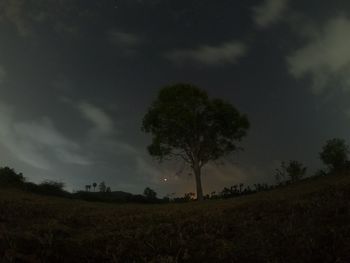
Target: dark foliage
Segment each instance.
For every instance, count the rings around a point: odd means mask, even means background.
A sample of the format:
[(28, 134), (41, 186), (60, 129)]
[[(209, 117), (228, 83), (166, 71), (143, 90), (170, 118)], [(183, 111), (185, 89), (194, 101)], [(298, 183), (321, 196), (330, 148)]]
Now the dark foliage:
[(70, 194), (64, 190), (64, 184), (60, 182), (50, 181), (45, 181), (39, 184), (37, 184), (30, 182), (26, 182), (26, 181), (22, 173), (18, 173), (13, 169), (8, 167), (0, 168), (0, 187), (7, 187), (23, 189), (23, 190), (39, 194), (48, 195), (60, 196), (69, 197)]
[(151, 201), (152, 200), (156, 200), (157, 198), (157, 193), (153, 190), (151, 188), (147, 187), (146, 189), (145, 187), (144, 193), (143, 193), (146, 199)]
[(348, 166), (349, 147), (346, 143), (345, 140), (337, 138), (333, 138), (335, 139), (328, 140), (324, 146), (323, 146), (322, 150), (319, 155), (321, 160), (328, 168), (330, 172), (339, 172), (348, 168), (350, 168), (346, 166)]
[(20, 186), (24, 184), (25, 180), (25, 179), (22, 173), (17, 173), (14, 169), (7, 167), (2, 167), (4, 168), (0, 168), (0, 186)]
[(219, 99), (210, 99), (206, 91), (202, 90), (191, 84), (177, 84), (177, 85), (166, 87), (160, 90), (158, 96), (146, 114), (143, 120), (142, 130), (147, 133), (153, 134), (152, 143), (148, 148), (150, 154), (161, 161), (164, 160), (178, 158), (190, 165), (195, 175), (197, 190), (197, 200), (203, 200), (203, 194), (201, 180), (201, 170), (208, 162), (217, 160), (239, 149), (237, 143), (246, 135), (250, 125), (246, 116), (242, 114), (233, 106), (229, 102)]
[(44, 181), (38, 185), (38, 192), (42, 194), (50, 195), (65, 196), (68, 194), (67, 192), (63, 190), (64, 187), (64, 183), (60, 182), (52, 181)]
[(100, 183), (99, 186), (99, 191), (102, 192), (106, 192), (107, 188), (107, 187), (104, 181)]
[(39, 184), (35, 184), (30, 182), (26, 182), (23, 186), (24, 190), (38, 194), (45, 195), (54, 196), (69, 197), (72, 195), (71, 194), (63, 189), (64, 187), (64, 183), (60, 182), (52, 181), (45, 181)]
[(282, 162), (280, 168), (276, 169), (275, 173), (275, 177), (278, 184), (289, 183), (294, 183), (301, 180), (305, 176), (307, 169), (301, 162), (294, 160), (290, 160), (287, 165), (285, 162)]

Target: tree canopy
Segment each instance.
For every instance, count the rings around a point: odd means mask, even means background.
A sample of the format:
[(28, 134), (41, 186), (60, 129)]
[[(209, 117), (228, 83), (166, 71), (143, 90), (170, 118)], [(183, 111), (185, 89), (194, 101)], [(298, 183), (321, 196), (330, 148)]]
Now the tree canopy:
[(321, 152), (320, 153), (320, 158), (324, 164), (328, 166), (328, 167), (332, 172), (341, 170), (341, 169), (345, 168), (346, 165), (348, 161), (349, 150), (349, 146), (346, 144), (345, 140), (337, 138), (333, 138), (335, 139), (328, 140), (326, 143), (323, 147)]
[(157, 199), (157, 193), (152, 189), (148, 187), (144, 189), (144, 195), (147, 199), (148, 200), (153, 200)]
[(17, 173), (14, 169), (7, 167), (1, 167), (0, 170), (0, 185), (4, 186), (11, 185), (16, 185), (23, 184), (25, 181), (25, 179), (22, 173)]
[(152, 134), (152, 143), (148, 146), (148, 150), (151, 155), (161, 161), (176, 158), (180, 158), (190, 165), (193, 170), (196, 177), (197, 189), (197, 199), (201, 200), (203, 196), (201, 184), (201, 168), (211, 161), (215, 161), (239, 149), (237, 143), (246, 135), (250, 125), (247, 117), (239, 112), (230, 102), (218, 98), (210, 99), (207, 92), (190, 84), (177, 84), (175, 85), (166, 87), (160, 90), (157, 98), (150, 107), (143, 120), (142, 128), (144, 132)]
[(287, 165), (285, 162), (281, 162), (281, 166), (278, 170), (277, 168), (276, 171), (275, 176), (278, 183), (280, 183), (284, 180), (286, 180), (291, 183), (297, 182), (298, 181), (302, 179), (306, 173), (307, 169), (306, 165), (305, 167), (301, 162), (294, 160), (290, 160)]

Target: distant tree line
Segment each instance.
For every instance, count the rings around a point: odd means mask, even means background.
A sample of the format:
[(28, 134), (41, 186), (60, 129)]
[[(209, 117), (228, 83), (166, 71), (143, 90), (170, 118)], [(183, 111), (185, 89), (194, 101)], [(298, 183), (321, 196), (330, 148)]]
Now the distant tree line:
[[(349, 173), (350, 171), (349, 151), (349, 147), (345, 140), (337, 138), (329, 139), (322, 148), (319, 154), (319, 158), (325, 167), (319, 170), (314, 174), (309, 177), (316, 177), (330, 175)], [(275, 177), (278, 185), (283, 184), (288, 184), (297, 182), (304, 179), (307, 171), (307, 167), (300, 162), (293, 160), (288, 163), (282, 162), (280, 168), (276, 169)]]
[(111, 192), (111, 189), (108, 185), (107, 187), (104, 181), (102, 182), (98, 185), (97, 184), (95, 181), (92, 185), (85, 185), (85, 191), (87, 192), (91, 192), (91, 187), (93, 187), (93, 190), (95, 193), (97, 185), (98, 187), (99, 192)]
[(99, 184), (99, 191), (94, 192), (86, 191), (78, 191), (77, 193), (73, 194), (75, 198), (82, 199), (88, 201), (110, 202), (115, 203), (141, 203), (145, 204), (150, 203), (165, 203), (166, 201), (157, 197), (157, 193), (152, 189), (148, 187), (145, 188), (143, 194), (132, 194), (127, 192), (119, 191), (110, 191), (111, 187), (106, 187), (104, 182)]
[(38, 184), (26, 181), (26, 179), (22, 173), (17, 173), (14, 169), (7, 167), (2, 167), (0, 170), (0, 186), (5, 188), (12, 187), (19, 188), (27, 191), (39, 194), (59, 196), (63, 196), (65, 197), (70, 196), (68, 192), (64, 190), (64, 183), (54, 181), (46, 180)]
[[(204, 199), (208, 200), (213, 199), (224, 199), (237, 197), (252, 194), (263, 191), (268, 191), (283, 186), (299, 182), (306, 179), (307, 167), (301, 162), (294, 160), (287, 161), (289, 162), (282, 161), (280, 167), (276, 168), (274, 176), (276, 181), (276, 185), (269, 185), (265, 183), (258, 183), (251, 186), (245, 186), (241, 183), (228, 187), (224, 187), (223, 191), (213, 192), (204, 196)], [(350, 162), (349, 157), (350, 149), (345, 140), (336, 138), (327, 141), (319, 154), (320, 161), (325, 165), (325, 168), (319, 170), (314, 174), (308, 177), (316, 177), (350, 173)], [(172, 197), (176, 194), (174, 193), (163, 198), (170, 202), (186, 202), (195, 200), (195, 193), (187, 193), (182, 197)]]
[[(236, 184), (232, 186), (228, 187), (224, 187), (223, 190), (219, 191), (218, 192), (214, 191), (209, 194), (204, 195), (204, 200), (226, 199), (231, 198), (247, 195), (253, 194), (258, 192), (271, 190), (275, 187), (273, 186), (269, 186), (268, 184), (264, 183), (260, 183), (254, 184), (251, 188), (251, 186), (244, 187), (244, 184), (240, 183), (242, 184)], [(192, 192), (188, 192), (190, 193), (185, 193), (183, 197), (174, 197), (175, 193), (170, 194), (164, 197), (164, 200), (168, 202), (182, 203), (185, 202), (196, 201), (196, 194)]]
[[(17, 188), (38, 194), (58, 196), (85, 200), (89, 201), (112, 202), (154, 203), (162, 203), (177, 202), (182, 203), (196, 200), (196, 194), (191, 192), (185, 193), (183, 197), (175, 197), (175, 193), (170, 194), (161, 199), (157, 197), (157, 192), (147, 186), (142, 194), (136, 195), (130, 193), (119, 191), (112, 191), (110, 187), (106, 186), (105, 182), (98, 183), (93, 183), (85, 186), (85, 191), (79, 191), (75, 193), (70, 193), (64, 190), (64, 183), (54, 181), (46, 180), (38, 184), (28, 182), (22, 173), (17, 173), (14, 169), (7, 167), (2, 167), (0, 170), (0, 187), (5, 188)], [(269, 185), (265, 183), (257, 183), (250, 186), (246, 186), (242, 183), (227, 187), (218, 192), (213, 192), (202, 197), (206, 200), (215, 199), (225, 199), (248, 195), (263, 191), (268, 191), (275, 188), (296, 183), (306, 178), (307, 167), (299, 161), (293, 160), (286, 162), (281, 162), (281, 166), (276, 169), (274, 174), (276, 181), (276, 185)], [(327, 141), (319, 154), (319, 158), (326, 167), (319, 170), (313, 175), (308, 177), (316, 177), (350, 173), (349, 148), (345, 140), (336, 138)], [(98, 191), (95, 190), (98, 185)], [(93, 192), (90, 191), (93, 186)]]

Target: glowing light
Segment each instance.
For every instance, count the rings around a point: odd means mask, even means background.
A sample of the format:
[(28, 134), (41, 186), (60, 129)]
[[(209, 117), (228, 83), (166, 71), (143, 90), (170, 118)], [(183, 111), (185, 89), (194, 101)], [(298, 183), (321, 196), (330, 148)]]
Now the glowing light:
[(166, 182), (169, 180), (166, 178), (164, 178), (163, 181)]

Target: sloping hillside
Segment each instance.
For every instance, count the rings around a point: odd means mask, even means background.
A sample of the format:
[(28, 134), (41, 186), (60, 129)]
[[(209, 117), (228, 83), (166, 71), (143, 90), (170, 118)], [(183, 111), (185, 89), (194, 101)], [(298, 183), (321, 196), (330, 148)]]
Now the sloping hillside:
[(60, 198), (38, 196), (16, 190), (0, 189), (0, 256), (1, 262), (350, 262), (350, 176), (341, 175), (307, 180), (295, 185), (249, 196), (227, 200), (198, 203), (158, 205), (119, 205), (87, 202)]

